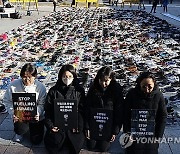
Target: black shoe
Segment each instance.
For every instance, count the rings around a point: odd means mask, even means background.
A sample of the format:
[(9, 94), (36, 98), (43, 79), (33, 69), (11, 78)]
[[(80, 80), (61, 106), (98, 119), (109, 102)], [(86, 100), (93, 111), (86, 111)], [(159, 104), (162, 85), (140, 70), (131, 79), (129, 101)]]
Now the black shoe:
[(0, 104), (0, 113), (2, 114), (7, 113), (7, 111), (4, 104)]
[(172, 114), (174, 111), (173, 107), (169, 106), (168, 108), (167, 106), (167, 112), (168, 114)]
[(168, 99), (171, 101), (175, 101), (180, 99), (180, 94), (176, 94), (178, 95), (172, 96)]

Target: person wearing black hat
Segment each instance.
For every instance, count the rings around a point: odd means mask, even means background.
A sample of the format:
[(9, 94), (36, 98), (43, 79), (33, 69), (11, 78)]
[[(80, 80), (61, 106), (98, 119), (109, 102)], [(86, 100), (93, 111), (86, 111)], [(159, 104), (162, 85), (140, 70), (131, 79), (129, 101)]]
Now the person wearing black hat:
[[(167, 115), (167, 111), (166, 107), (165, 100), (162, 93), (159, 89), (155, 79), (154, 74), (153, 74), (149, 72), (143, 72), (137, 79), (135, 88), (130, 89), (127, 94), (125, 99), (124, 116), (124, 123), (123, 128), (125, 133), (130, 133), (133, 137), (135, 131), (133, 132), (134, 127), (133, 126), (133, 122), (132, 120), (133, 116), (133, 111), (139, 111), (145, 113), (149, 112), (154, 113), (154, 118), (151, 119), (153, 123), (152, 127), (152, 131), (150, 135), (151, 136), (148, 136), (147, 135), (147, 131), (143, 132), (146, 128), (144, 128), (142, 132), (138, 132), (139, 134), (138, 139), (144, 138), (145, 140), (149, 137), (151, 139), (155, 139), (153, 143), (146, 143), (136, 142), (142, 140), (137, 140), (136, 136), (135, 135), (133, 139), (134, 141), (132, 145), (126, 148), (126, 150), (127, 154), (158, 154), (158, 149), (159, 145), (157, 141), (162, 138), (164, 132), (166, 121)], [(146, 126), (149, 124), (145, 122), (148, 119), (144, 119), (145, 125), (142, 126)], [(139, 122), (139, 127), (141, 127), (140, 124)], [(143, 133), (145, 134), (143, 137)], [(146, 117), (147, 115), (143, 116)]]

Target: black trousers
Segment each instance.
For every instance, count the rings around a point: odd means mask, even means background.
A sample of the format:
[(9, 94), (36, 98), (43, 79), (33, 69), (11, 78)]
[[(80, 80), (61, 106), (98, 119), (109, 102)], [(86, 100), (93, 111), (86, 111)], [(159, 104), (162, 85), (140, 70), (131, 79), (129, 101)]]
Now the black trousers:
[[(47, 141), (47, 140), (43, 143), (45, 143), (45, 146), (49, 154), (76, 154), (76, 152), (67, 134), (66, 132), (65, 137), (61, 142), (62, 143), (56, 144), (54, 143), (53, 145), (52, 141)], [(45, 139), (47, 139), (46, 136)], [(49, 143), (51, 144), (48, 144)], [(63, 145), (60, 145), (61, 144)]]
[(125, 154), (158, 154), (158, 152), (159, 144), (157, 143), (151, 143), (153, 144), (149, 143), (142, 144), (144, 143), (137, 144), (135, 141), (130, 147), (126, 148)]
[(72, 5), (75, 5), (75, 0), (72, 0), (71, 6), (72, 8)]
[(98, 141), (90, 139), (90, 141), (88, 138), (86, 144), (88, 149), (91, 151), (106, 152), (107, 152), (110, 147), (110, 142), (106, 141)]
[(56, 9), (56, 6), (57, 4), (54, 0), (53, 2), (53, 6), (54, 6), (53, 10), (55, 13)]
[(42, 142), (44, 134), (44, 122), (43, 120), (35, 123), (30, 122), (28, 123), (18, 122), (14, 123), (14, 130), (16, 134), (21, 135), (22, 135), (28, 132), (29, 130), (30, 134), (30, 139), (33, 144), (40, 144)]

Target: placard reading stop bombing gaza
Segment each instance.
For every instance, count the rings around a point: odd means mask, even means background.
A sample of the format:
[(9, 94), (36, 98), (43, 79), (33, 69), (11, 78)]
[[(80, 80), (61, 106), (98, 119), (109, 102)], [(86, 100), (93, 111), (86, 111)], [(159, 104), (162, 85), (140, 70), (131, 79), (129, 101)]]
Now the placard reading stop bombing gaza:
[(67, 130), (78, 129), (78, 109), (77, 100), (71, 99), (55, 99), (54, 102), (54, 110), (55, 126), (56, 126), (60, 129)]
[(34, 121), (35, 119), (36, 114), (37, 116), (37, 108), (36, 97), (36, 93), (12, 93), (12, 96), (13, 104), (15, 117), (16, 116), (18, 117), (20, 122), (25, 122)]
[(92, 109), (91, 109), (90, 126), (90, 138), (96, 140), (110, 140), (112, 136), (112, 132), (113, 112), (112, 110), (98, 108), (94, 108)]
[(147, 109), (132, 109), (131, 112), (131, 134), (135, 137), (152, 137), (154, 136), (155, 126), (155, 110), (149, 109), (145, 110)]

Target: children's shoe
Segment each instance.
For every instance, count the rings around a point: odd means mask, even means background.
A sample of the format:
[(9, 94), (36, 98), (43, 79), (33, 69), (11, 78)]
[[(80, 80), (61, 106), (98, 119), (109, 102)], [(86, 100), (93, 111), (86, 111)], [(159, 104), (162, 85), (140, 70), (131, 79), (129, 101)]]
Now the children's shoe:
[(0, 104), (0, 113), (2, 114), (7, 113), (7, 109), (6, 109), (4, 104)]

